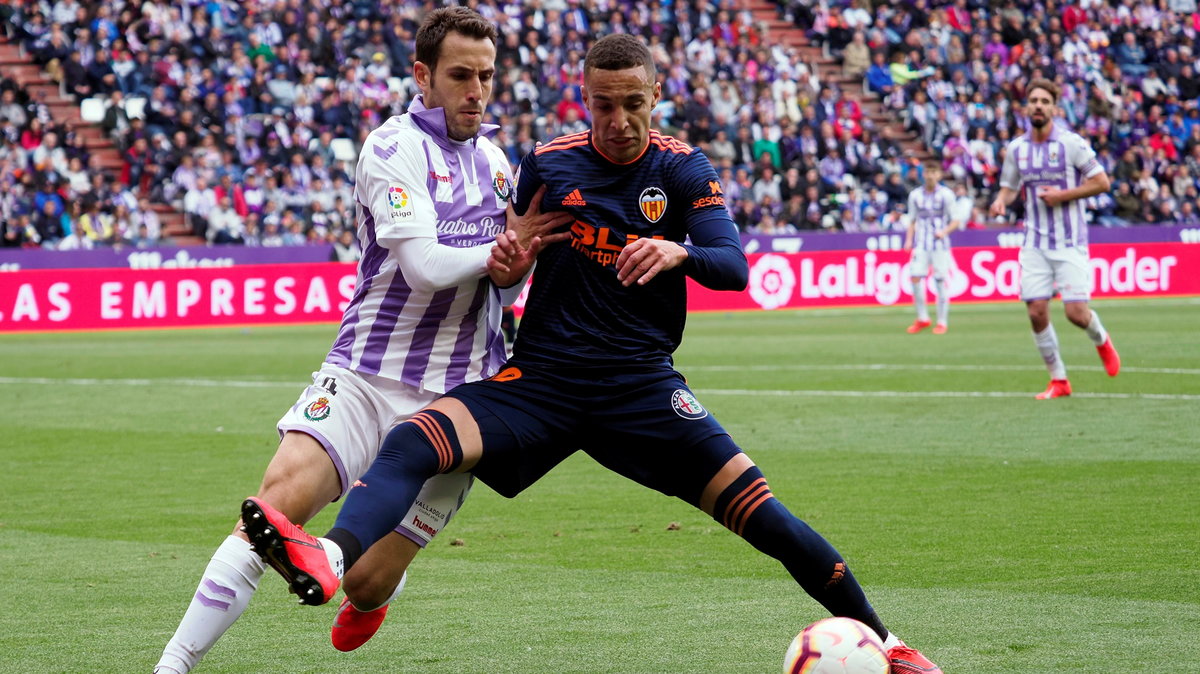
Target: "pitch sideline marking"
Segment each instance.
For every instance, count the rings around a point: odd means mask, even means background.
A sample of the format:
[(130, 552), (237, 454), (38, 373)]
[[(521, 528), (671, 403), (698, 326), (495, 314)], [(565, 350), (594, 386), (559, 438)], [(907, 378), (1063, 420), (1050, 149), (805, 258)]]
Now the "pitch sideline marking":
[[(712, 389), (695, 389), (698, 394), (713, 395), (790, 397), (921, 398), (1021, 398), (1032, 397), (1029, 392), (983, 391), (931, 391), (927, 392), (911, 391), (788, 390)], [(0, 384), (99, 386), (119, 385), (128, 386), (165, 385), (185, 387), (230, 388), (301, 388), (307, 384), (286, 382), (197, 379), (156, 379), (40, 378), (0, 377)], [(1180, 400), (1186, 401), (1200, 400), (1200, 395), (1183, 394), (1127, 393), (1095, 393), (1082, 392), (1072, 394), (1077, 398), (1116, 399)]]
[[(742, 366), (730, 365), (702, 365), (692, 366), (680, 365), (678, 369), (690, 372), (758, 371), (801, 370), (824, 371), (875, 371), (898, 370), (937, 371), (1045, 371), (1043, 366), (993, 365), (955, 365), (870, 363), (860, 364), (826, 365), (797, 363), (789, 364)], [(1153, 368), (1130, 366), (1122, 366), (1122, 373), (1200, 375), (1200, 369), (1186, 368)], [(1070, 370), (1103, 372), (1104, 368), (1099, 366), (1072, 365)]]
[[(985, 392), (975, 391), (888, 391), (816, 390), (759, 390), (737, 389), (695, 389), (696, 393), (706, 395), (794, 397), (908, 398), (1033, 398), (1033, 394), (1028, 392), (994, 391)], [(1082, 392), (1071, 394), (1073, 398), (1113, 399), (1188, 400), (1200, 400), (1200, 395), (1186, 394), (1122, 393), (1092, 393)]]

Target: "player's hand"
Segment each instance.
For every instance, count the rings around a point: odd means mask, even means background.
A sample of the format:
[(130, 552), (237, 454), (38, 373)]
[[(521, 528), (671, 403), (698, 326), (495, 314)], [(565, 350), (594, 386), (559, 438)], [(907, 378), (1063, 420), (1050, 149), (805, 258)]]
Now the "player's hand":
[(1063, 203), (1068, 200), (1064, 196), (1065, 192), (1056, 188), (1046, 187), (1040, 187), (1037, 193), (1038, 198), (1049, 207), (1054, 207)]
[(626, 287), (633, 284), (644, 285), (654, 278), (658, 273), (677, 267), (687, 258), (688, 254), (683, 246), (674, 242), (649, 238), (639, 238), (623, 248), (616, 262), (618, 280)]
[(542, 246), (542, 239), (536, 236), (531, 239), (529, 247), (522, 247), (517, 234), (512, 231), (504, 231), (497, 236), (486, 265), (489, 276), (498, 287), (505, 288), (518, 283), (531, 269)]
[(943, 239), (946, 235), (944, 231), (945, 230), (937, 230), (935, 233), (935, 238), (941, 240), (939, 239)]
[(1001, 217), (1005, 216), (1007, 210), (1006, 205), (1000, 198), (997, 198), (991, 205), (989, 209), (989, 215), (993, 217)]
[(529, 248), (533, 238), (540, 237), (543, 246), (570, 238), (570, 231), (555, 232), (553, 231), (572, 222), (574, 217), (567, 212), (555, 211), (543, 213), (539, 210), (547, 187), (543, 184), (534, 195), (524, 216), (517, 216), (510, 201), (506, 209), (506, 230), (517, 233), (521, 248)]

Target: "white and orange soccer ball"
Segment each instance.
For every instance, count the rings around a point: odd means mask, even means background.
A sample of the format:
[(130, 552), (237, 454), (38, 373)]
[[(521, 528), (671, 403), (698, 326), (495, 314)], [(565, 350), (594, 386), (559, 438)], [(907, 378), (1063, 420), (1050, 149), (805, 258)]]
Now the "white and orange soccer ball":
[(878, 635), (862, 622), (846, 617), (833, 617), (817, 621), (806, 627), (794, 638), (786, 654), (783, 669), (784, 674), (887, 674), (889, 670), (888, 658)]

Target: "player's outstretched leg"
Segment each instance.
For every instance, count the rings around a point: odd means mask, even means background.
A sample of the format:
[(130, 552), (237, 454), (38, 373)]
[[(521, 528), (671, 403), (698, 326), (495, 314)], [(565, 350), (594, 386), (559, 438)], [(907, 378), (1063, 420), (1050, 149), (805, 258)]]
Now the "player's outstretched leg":
[[(155, 668), (160, 674), (182, 674), (194, 668), (205, 655), (244, 612), (257, 588), (266, 566), (244, 537), (236, 533), (227, 537), (212, 556), (184, 615)], [(340, 493), (340, 481), (321, 444), (304, 432), (287, 432), (264, 475), (259, 497), (300, 518), (307, 519)]]
[(247, 541), (231, 534), (216, 550), (204, 571), (196, 591), (176, 631), (166, 646), (154, 670), (155, 674), (186, 674), (196, 665), (245, 610), (265, 570), (265, 565), (251, 549)]
[(933, 334), (946, 334), (948, 327), (948, 313), (950, 300), (945, 279), (935, 277), (936, 307), (936, 311), (937, 321), (933, 329)]
[[(851, 617), (871, 627), (883, 640), (892, 664), (892, 672), (907, 674), (942, 672), (937, 666), (889, 632), (867, 599), (863, 590), (836, 549), (808, 525), (788, 511), (773, 495), (762, 472), (743, 454), (737, 454), (710, 483), (701, 502), (710, 497), (716, 482), (733, 474), (738, 475), (726, 484), (712, 503), (711, 513), (714, 518), (760, 551), (780, 561), (802, 588), (835, 616)], [(731, 442), (726, 435), (707, 442)]]
[(1101, 323), (1099, 315), (1094, 310), (1090, 310), (1088, 323), (1083, 327), (1086, 333), (1096, 347), (1106, 372), (1112, 378), (1119, 374), (1121, 363), (1120, 357), (1112, 342), (1111, 337)]
[(927, 328), (932, 324), (928, 312), (926, 294), (925, 281), (924, 277), (912, 277), (911, 284), (914, 301), (914, 307), (916, 311), (916, 319), (905, 331), (910, 334), (916, 334)]
[(251, 497), (243, 501), (242, 510), (243, 527), (255, 552), (269, 565), (283, 576), (303, 604), (316, 605), (327, 603), (336, 592), (340, 584), (340, 553), (330, 559), (322, 542), (291, 522), (280, 512), (259, 498)]
[(1061, 358), (1056, 332), (1052, 324), (1048, 324), (1041, 332), (1034, 331), (1034, 340), (1050, 374), (1051, 380), (1046, 390), (1036, 395), (1036, 399), (1048, 399), (1071, 396), (1071, 387), (1067, 378), (1065, 366)]

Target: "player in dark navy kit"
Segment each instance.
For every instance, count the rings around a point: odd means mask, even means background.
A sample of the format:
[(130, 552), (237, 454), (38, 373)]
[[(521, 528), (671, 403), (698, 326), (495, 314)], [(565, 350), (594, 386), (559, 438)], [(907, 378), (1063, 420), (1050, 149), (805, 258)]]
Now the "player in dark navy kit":
[[(698, 507), (763, 552), (779, 560), (805, 590), (835, 615), (863, 620), (886, 641), (894, 672), (937, 672), (941, 670), (887, 631), (837, 550), (774, 498), (761, 472), (691, 392), (670, 358), (681, 341), (686, 315), (686, 277), (717, 290), (743, 290), (749, 269), (734, 225), (724, 207), (719, 179), (707, 158), (699, 150), (649, 129), (650, 113), (661, 96), (650, 53), (639, 38), (617, 34), (598, 40), (585, 60), (584, 102), (593, 118), (592, 130), (558, 138), (534, 151), (522, 161), (514, 208), (521, 214), (541, 185), (547, 186), (541, 208), (565, 210), (575, 216), (570, 239), (542, 250), (512, 357), (494, 378), (459, 386), (390, 433), (373, 465), (349, 494), (333, 528), (324, 538), (310, 537), (264, 503), (248, 498), (242, 511), (252, 542), (306, 604), (323, 604), (334, 595), (341, 575), (375, 542), (393, 530), (425, 480), (438, 473), (467, 470), (508, 496), (531, 483), (572, 449), (580, 448), (610, 470)], [(532, 254), (504, 236), (493, 249), (492, 266), (516, 283), (533, 264)]]

